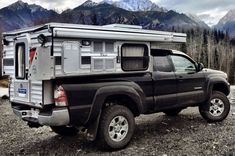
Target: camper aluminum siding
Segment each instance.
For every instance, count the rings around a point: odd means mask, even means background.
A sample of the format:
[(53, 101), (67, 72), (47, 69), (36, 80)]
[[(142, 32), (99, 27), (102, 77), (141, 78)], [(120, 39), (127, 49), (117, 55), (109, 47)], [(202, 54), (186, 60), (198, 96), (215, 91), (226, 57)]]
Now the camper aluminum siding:
[[(6, 50), (6, 55), (11, 58), (14, 58), (14, 46), (13, 39), (19, 35), (28, 34), (30, 37), (30, 46), (37, 48), (41, 46), (38, 42), (37, 37), (42, 34), (50, 38), (44, 47), (50, 47), (52, 60), (54, 65), (54, 71), (47, 80), (56, 78), (57, 77), (72, 76), (88, 74), (103, 74), (112, 72), (123, 73), (121, 68), (120, 61), (117, 60), (120, 55), (121, 45), (125, 43), (147, 44), (149, 51), (151, 44), (164, 43), (164, 42), (171, 43), (181, 43), (186, 42), (186, 34), (157, 31), (140, 29), (141, 28), (136, 26), (116, 25), (96, 26), (69, 24), (53, 23), (49, 23), (44, 25), (35, 27), (18, 30), (12, 32), (4, 33), (4, 36), (8, 41), (8, 37), (11, 42), (11, 51)], [(71, 71), (66, 73), (65, 68), (65, 56), (66, 47), (71, 46), (77, 48), (78, 54), (78, 58), (72, 60), (78, 66), (78, 70), (73, 72)], [(14, 66), (4, 66), (3, 71), (5, 75), (11, 75), (11, 78), (14, 74)], [(94, 46), (95, 42), (102, 42), (103, 51), (99, 53), (94, 52)], [(112, 43), (114, 48), (112, 52), (105, 52), (105, 45), (111, 43)], [(101, 66), (102, 62), (103, 58), (103, 66), (114, 67), (109, 70), (108, 68), (103, 70), (101, 69), (96, 69), (95, 63)], [(84, 46), (80, 43), (84, 40), (89, 40), (92, 44), (89, 46)], [(81, 64), (83, 58), (87, 58), (90, 64)], [(8, 57), (4, 57), (5, 60)], [(109, 64), (105, 64), (107, 61)]]
[[(43, 89), (47, 86), (48, 82), (44, 82), (40, 80), (30, 80), (31, 84), (31, 101), (30, 101), (31, 103), (42, 104), (47, 104), (51, 103), (45, 100), (47, 99), (44, 99), (48, 96), (42, 96), (44, 95), (48, 95), (44, 92), (47, 92), (51, 90), (51, 89), (49, 90)], [(31, 33), (30, 32), (31, 44), (30, 42), (31, 47), (33, 47), (37, 48), (41, 46), (39, 42), (38, 44), (38, 40), (37, 38), (41, 33), (49, 38), (50, 38), (46, 44), (45, 45), (45, 46), (50, 47), (52, 46), (51, 33), (47, 30), (49, 29), (44, 29), (39, 31), (38, 31)]]
[[(162, 42), (168, 42), (179, 43), (186, 42), (186, 35), (179, 33), (173, 33), (157, 31), (139, 29), (141, 28), (136, 26), (117, 25), (95, 26), (82, 25), (66, 24), (61, 24), (53, 23), (49, 25), (53, 31), (53, 39), (54, 43), (53, 50), (54, 55), (58, 58), (62, 58), (61, 65), (55, 64), (55, 77), (59, 77), (67, 75), (71, 75), (98, 74), (119, 73), (124, 73), (121, 67), (121, 63), (117, 60), (120, 56), (121, 46), (126, 43), (146, 44), (150, 50), (151, 43)], [(76, 42), (80, 43), (79, 57), (80, 59), (76, 62), (79, 62), (78, 67), (77, 73), (67, 73), (63, 70), (65, 70), (64, 58), (63, 54), (65, 54), (64, 43), (68, 42)], [(95, 65), (94, 64), (95, 58), (102, 59), (106, 60), (109, 59), (109, 61), (105, 61), (111, 63), (103, 66), (111, 66), (112, 60), (115, 61), (113, 65), (114, 67), (109, 70), (106, 68), (102, 70), (94, 70)], [(99, 53), (95, 52), (95, 43), (100, 41), (104, 49)], [(105, 49), (106, 43), (113, 43), (113, 51), (109, 52)], [(89, 56), (91, 60), (90, 64), (82, 64), (82, 59)], [(91, 41), (91, 45), (87, 46), (81, 45), (82, 40), (87, 40)]]
[[(58, 58), (62, 58), (61, 65), (55, 64), (55, 77), (78, 75), (91, 74), (107, 74), (111, 72), (114, 73), (124, 73), (121, 67), (121, 63), (114, 59), (120, 57), (120, 53), (122, 44), (126, 43), (147, 44), (150, 50), (151, 43), (159, 43), (164, 42), (179, 43), (186, 42), (186, 35), (179, 33), (173, 33), (157, 31), (139, 29), (139, 28), (131, 26), (126, 27), (125, 25), (117, 25), (95, 26), (80, 25), (68, 24), (61, 24), (53, 23), (49, 25), (53, 31), (53, 39), (54, 43), (53, 50), (54, 55)], [(63, 54), (65, 54), (64, 43), (69, 42), (78, 42), (81, 44), (82, 40), (91, 40), (91, 46), (86, 46), (80, 45), (79, 54), (80, 54), (78, 62), (78, 68), (77, 73), (66, 73), (65, 70), (64, 58)], [(94, 70), (94, 58), (99, 58), (97, 57), (113, 60), (118, 63), (114, 63), (114, 68), (110, 70)], [(104, 47), (107, 43), (112, 42), (114, 48), (113, 53), (106, 52), (105, 48), (103, 49), (102, 53), (96, 53), (94, 49), (94, 42), (102, 42)], [(92, 63), (84, 65), (82, 63), (82, 57), (90, 57)]]
[[(13, 80), (14, 78), (15, 73), (14, 62), (14, 37), (12, 36), (7, 36), (4, 38), (8, 41), (8, 45), (3, 45), (3, 54), (2, 69), (2, 73), (3, 71), (2, 75), (9, 75)], [(14, 85), (12, 82), (9, 87), (9, 98), (12, 99), (13, 99), (14, 95)]]
[[(38, 43), (37, 37), (38, 35), (43, 34), (46, 36), (51, 37), (51, 33), (49, 33), (48, 29), (42, 29), (39, 31), (32, 31), (36, 29), (36, 27), (33, 28), (6, 33), (3, 34), (4, 39), (6, 39), (9, 43), (3, 47), (3, 75), (9, 75), (11, 80), (10, 87), (10, 100), (13, 101), (21, 101), (21, 99), (20, 98), (15, 96), (16, 92), (16, 87), (19, 83), (23, 83), (27, 84), (30, 90), (27, 101), (29, 103), (36, 103), (34, 104), (46, 103), (46, 101), (43, 101), (43, 90), (43, 85), (47, 85), (47, 82), (43, 83), (43, 81), (31, 80), (19, 80), (15, 79), (15, 46), (16, 40), (27, 39), (28, 45), (27, 50), (28, 52), (30, 47), (38, 47), (42, 46)], [(50, 41), (46, 43), (46, 46), (52, 46), (52, 42)], [(27, 69), (28, 71), (29, 66), (26, 62), (26, 70)], [(28, 61), (28, 57), (26, 57), (26, 61), (27, 63)]]

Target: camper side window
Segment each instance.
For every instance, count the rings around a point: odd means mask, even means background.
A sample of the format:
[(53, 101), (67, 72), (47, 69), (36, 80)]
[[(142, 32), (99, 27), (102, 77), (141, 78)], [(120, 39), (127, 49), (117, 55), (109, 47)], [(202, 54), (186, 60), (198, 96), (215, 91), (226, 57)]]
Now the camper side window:
[(148, 52), (148, 48), (146, 45), (142, 44), (125, 44), (122, 46), (121, 55), (121, 65), (123, 70), (126, 71), (140, 71), (145, 70), (148, 68), (149, 60)]
[(113, 53), (114, 51), (114, 43), (112, 42), (105, 42), (105, 52), (108, 53)]
[(93, 51), (96, 53), (113, 53), (114, 51), (114, 42), (110, 41), (105, 42), (101, 41), (94, 41), (93, 44), (93, 48), (94, 46)]
[(14, 64), (16, 65), (15, 70), (16, 70), (15, 74), (16, 78), (20, 79), (24, 79), (25, 77), (25, 44), (23, 43), (20, 43), (16, 44), (16, 52), (15, 56), (16, 60), (15, 58), (16, 63)]
[(97, 53), (102, 53), (103, 51), (103, 42), (99, 41), (95, 41), (94, 44), (94, 52)]

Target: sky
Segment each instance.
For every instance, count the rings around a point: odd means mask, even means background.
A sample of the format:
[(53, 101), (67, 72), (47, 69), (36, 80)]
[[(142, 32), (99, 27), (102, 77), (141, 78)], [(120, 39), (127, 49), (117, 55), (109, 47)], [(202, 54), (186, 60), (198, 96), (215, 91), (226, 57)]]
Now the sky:
[[(198, 16), (210, 26), (217, 24), (219, 20), (220, 19), (230, 10), (235, 8), (235, 1), (233, 0), (151, 0), (154, 2), (158, 5), (165, 8), (169, 10), (174, 10), (181, 13), (189, 13), (194, 14)], [(59, 11), (65, 10), (69, 8), (71, 9), (78, 6), (87, 0), (21, 0), (30, 4), (31, 4), (35, 3), (49, 9), (55, 9)], [(2, 8), (11, 4), (12, 3), (16, 2), (18, 0), (0, 0), (0, 8)], [(99, 2), (102, 0), (92, 0), (95, 2)]]

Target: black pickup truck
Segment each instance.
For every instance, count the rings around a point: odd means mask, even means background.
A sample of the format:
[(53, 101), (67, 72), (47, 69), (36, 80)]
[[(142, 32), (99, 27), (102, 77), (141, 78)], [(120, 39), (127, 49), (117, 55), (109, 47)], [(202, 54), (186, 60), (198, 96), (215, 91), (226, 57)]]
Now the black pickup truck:
[[(53, 131), (61, 135), (76, 135), (79, 130), (87, 134), (87, 138), (90, 140), (98, 139), (101, 146), (107, 148), (117, 149), (125, 147), (130, 141), (135, 129), (135, 122), (134, 118), (142, 114), (147, 114), (163, 112), (167, 115), (173, 116), (178, 114), (182, 110), (188, 107), (195, 106), (199, 106), (199, 111), (203, 118), (209, 122), (219, 122), (225, 119), (229, 113), (230, 109), (230, 104), (227, 98), (230, 91), (229, 83), (227, 81), (227, 76), (224, 72), (208, 69), (203, 69), (203, 64), (196, 62), (182, 52), (171, 50), (156, 50), (152, 49), (151, 54), (150, 61), (152, 61), (153, 67), (152, 72), (147, 71), (135, 73), (130, 73), (88, 76), (72, 78), (54, 79), (53, 84), (58, 87), (55, 93), (55, 100), (56, 106), (45, 108), (41, 110), (38, 117), (39, 123), (26, 119), (31, 127), (36, 127), (42, 125), (50, 125)], [(12, 103), (13, 110), (17, 110), (22, 109), (18, 104)]]

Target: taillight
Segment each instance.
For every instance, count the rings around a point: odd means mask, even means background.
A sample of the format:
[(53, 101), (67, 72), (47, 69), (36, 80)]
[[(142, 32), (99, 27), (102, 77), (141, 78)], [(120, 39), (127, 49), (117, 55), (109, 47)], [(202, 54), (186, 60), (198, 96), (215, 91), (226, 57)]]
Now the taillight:
[(60, 86), (56, 88), (54, 93), (54, 97), (55, 105), (58, 106), (67, 106), (67, 99), (66, 94), (62, 86)]
[(31, 48), (30, 51), (29, 58), (29, 62), (31, 66), (33, 60), (36, 53), (36, 48)]

